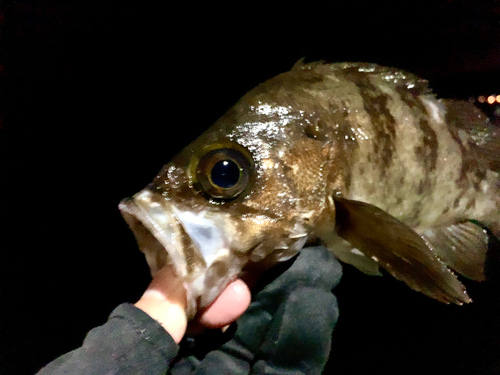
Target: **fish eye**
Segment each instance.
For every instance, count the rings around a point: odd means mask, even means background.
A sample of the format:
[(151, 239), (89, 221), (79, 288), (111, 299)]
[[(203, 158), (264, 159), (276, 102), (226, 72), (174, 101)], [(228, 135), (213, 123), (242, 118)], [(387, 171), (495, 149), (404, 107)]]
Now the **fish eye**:
[(227, 189), (231, 188), (237, 184), (240, 178), (241, 173), (240, 168), (237, 163), (232, 160), (228, 159), (229, 160), (222, 160), (215, 163), (211, 171), (211, 179), (213, 184), (222, 188)]
[(212, 150), (204, 155), (199, 162), (196, 171), (196, 175), (197, 181), (202, 191), (213, 198), (226, 199), (233, 199), (243, 192), (248, 185), (250, 168), (250, 164), (247, 157), (237, 150), (228, 148), (223, 148)]

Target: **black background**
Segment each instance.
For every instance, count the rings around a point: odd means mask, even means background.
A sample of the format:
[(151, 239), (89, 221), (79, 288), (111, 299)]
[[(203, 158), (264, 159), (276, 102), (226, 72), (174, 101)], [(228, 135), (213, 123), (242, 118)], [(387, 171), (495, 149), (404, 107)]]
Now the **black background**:
[[(135, 302), (150, 281), (147, 266), (117, 208), (118, 201), (144, 187), (166, 161), (228, 109), (243, 94), (262, 81), (288, 69), (298, 60), (365, 61), (403, 68), (429, 79), (439, 96), (464, 98), (500, 92), (500, 5), (498, 1), (318, 1), (289, 2), (281, 1), (188, 1), (176, 3), (124, 0), (14, 0), (4, 6), (1, 16), (0, 209), (0, 374), (31, 374), (57, 356), (80, 345), (88, 329), (103, 323), (114, 307), (123, 301)], [(346, 374), (500, 374), (500, 283), (493, 281), (480, 284), (466, 282), (474, 304), (465, 307), (445, 306), (416, 293), (391, 278), (368, 278), (346, 265), (344, 277), (336, 292), (342, 312), (334, 337), (331, 359), (325, 373)]]

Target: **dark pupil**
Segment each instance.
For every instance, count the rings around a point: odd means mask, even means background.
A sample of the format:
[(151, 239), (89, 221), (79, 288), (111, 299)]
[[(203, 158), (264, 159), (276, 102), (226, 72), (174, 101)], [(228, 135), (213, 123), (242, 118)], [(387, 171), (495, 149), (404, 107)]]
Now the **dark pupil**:
[(214, 165), (211, 172), (211, 178), (213, 183), (218, 186), (222, 188), (230, 188), (234, 186), (239, 180), (240, 176), (240, 170), (238, 166), (234, 161), (230, 160), (221, 160)]

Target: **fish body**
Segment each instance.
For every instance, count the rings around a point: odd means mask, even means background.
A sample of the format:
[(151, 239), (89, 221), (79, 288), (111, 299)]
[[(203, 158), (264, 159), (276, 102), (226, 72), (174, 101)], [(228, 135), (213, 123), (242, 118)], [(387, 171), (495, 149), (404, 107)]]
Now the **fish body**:
[(370, 274), (378, 274), (380, 266), (411, 287), (443, 302), (459, 304), (470, 301), (463, 286), (445, 264), (468, 277), (483, 281), (488, 243), (488, 228), (496, 234), (500, 234), (500, 166), (498, 130), (470, 103), (436, 99), (423, 79), (399, 70), (366, 63), (308, 64), (298, 63), (290, 71), (277, 76), (251, 90), (211, 127), (170, 162), (145, 189), (120, 204), (122, 214), (132, 229), (153, 273), (172, 262), (189, 287), (190, 315), (211, 303), (230, 281), (249, 263), (273, 264), (293, 257), (307, 243), (321, 241), (341, 259)]

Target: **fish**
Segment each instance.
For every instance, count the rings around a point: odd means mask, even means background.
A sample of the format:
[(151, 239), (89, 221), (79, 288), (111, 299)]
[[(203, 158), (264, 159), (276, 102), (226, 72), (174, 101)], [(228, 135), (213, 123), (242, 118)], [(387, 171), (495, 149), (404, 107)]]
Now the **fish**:
[(472, 301), (457, 274), (480, 282), (487, 278), (488, 250), (491, 238), (500, 235), (500, 131), (470, 102), (438, 98), (429, 87), (428, 81), (406, 71), (369, 63), (306, 63), (299, 61), (290, 70), (262, 83), (247, 93), (217, 121), (169, 162), (143, 190), (120, 202), (119, 209), (132, 231), (153, 275), (166, 264), (172, 264), (187, 289), (189, 318), (212, 303), (227, 285), (252, 265), (262, 265), (267, 268), (292, 258), (307, 244), (324, 244), (340, 260), (370, 275), (389, 274), (415, 290), (444, 303), (464, 304)]

